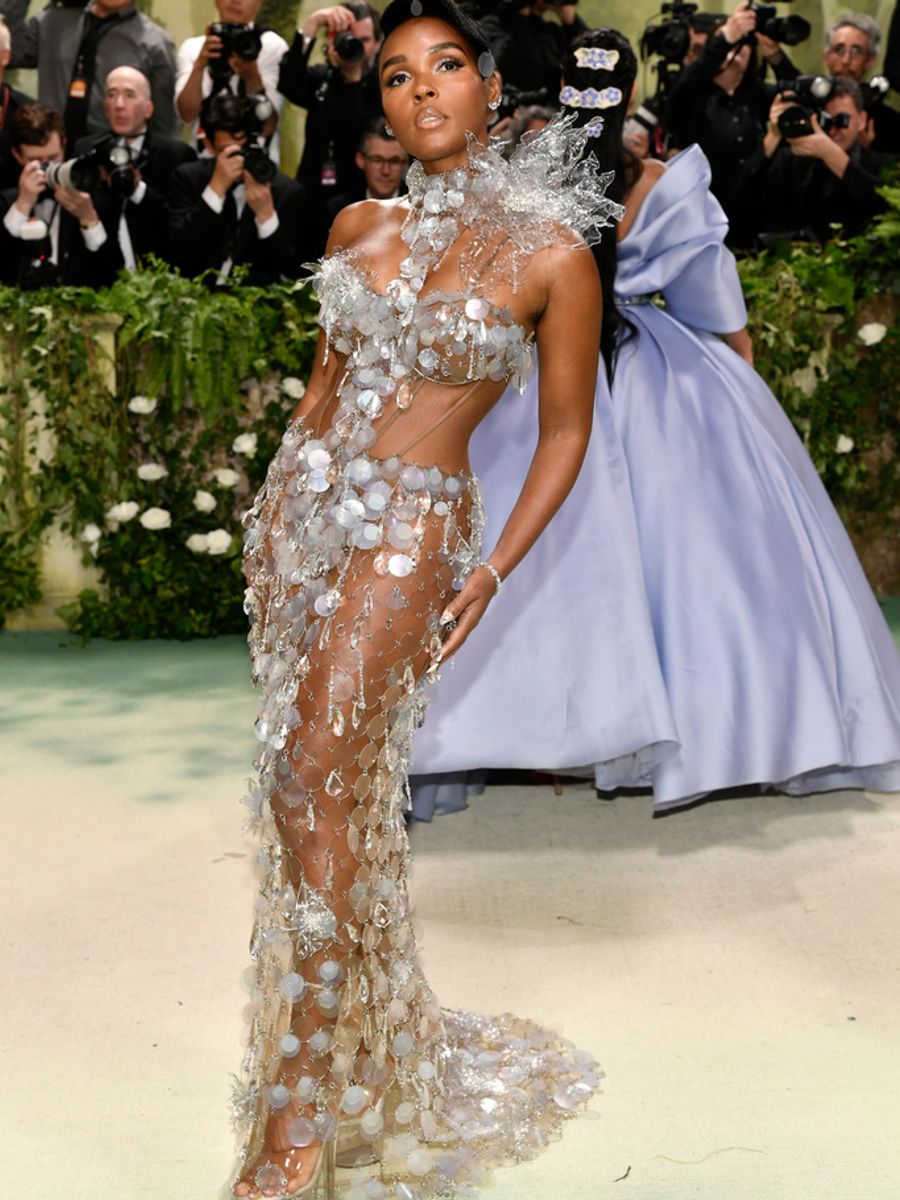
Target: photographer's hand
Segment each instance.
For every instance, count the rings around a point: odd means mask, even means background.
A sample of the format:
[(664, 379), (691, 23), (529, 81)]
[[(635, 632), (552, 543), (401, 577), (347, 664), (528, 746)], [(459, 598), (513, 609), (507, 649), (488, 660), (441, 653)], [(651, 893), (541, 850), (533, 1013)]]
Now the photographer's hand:
[(721, 34), (730, 45), (734, 45), (742, 41), (746, 36), (754, 31), (756, 26), (756, 15), (746, 0), (742, 1), (727, 19), (721, 29)]
[(25, 165), (19, 177), (18, 194), (15, 205), (24, 215), (30, 216), (36, 204), (46, 189), (46, 182), (44, 173), (39, 162), (33, 161)]
[(319, 29), (324, 29), (328, 32), (334, 34), (349, 30), (357, 19), (350, 10), (342, 5), (334, 5), (313, 12), (306, 20), (300, 30), (304, 38), (314, 38)]
[(221, 57), (223, 44), (220, 38), (209, 33), (210, 25), (206, 30), (206, 36), (183, 88), (176, 98), (176, 108), (180, 117), (187, 123), (191, 123), (198, 117), (203, 97), (202, 88), (204, 73), (210, 62)]
[(776, 41), (757, 31), (756, 36), (757, 44), (761, 55), (764, 60), (774, 66), (782, 61), (784, 54), (781, 45)]
[(822, 130), (816, 114), (811, 114), (810, 121), (814, 132), (810, 135), (801, 138), (787, 139), (792, 153), (799, 157), (819, 158), (837, 178), (842, 178), (849, 162), (848, 154)]
[(244, 160), (241, 154), (241, 146), (236, 143), (227, 146), (217, 155), (216, 164), (209, 186), (218, 195), (224, 198), (236, 182), (240, 180), (244, 172)]
[(76, 218), (83, 229), (87, 229), (99, 224), (99, 219), (90, 194), (71, 190), (63, 187), (57, 187), (54, 192), (55, 199), (63, 209)]
[(775, 96), (768, 115), (768, 122), (763, 144), (765, 156), (770, 159), (782, 140), (782, 134), (778, 125), (779, 116), (796, 102), (795, 98), (792, 93), (780, 93)]
[(270, 184), (257, 181), (248, 171), (243, 171), (243, 178), (247, 204), (253, 212), (257, 225), (262, 225), (276, 214)]

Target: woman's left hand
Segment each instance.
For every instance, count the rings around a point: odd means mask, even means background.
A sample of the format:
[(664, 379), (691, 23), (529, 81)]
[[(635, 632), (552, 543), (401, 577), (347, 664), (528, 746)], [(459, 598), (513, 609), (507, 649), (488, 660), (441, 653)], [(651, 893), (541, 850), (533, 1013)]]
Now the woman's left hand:
[(469, 576), (463, 588), (445, 609), (441, 619), (443, 629), (450, 627), (448, 635), (444, 641), (439, 662), (443, 664), (458, 650), (481, 619), (496, 591), (495, 581), (491, 573), (483, 567), (476, 567)]

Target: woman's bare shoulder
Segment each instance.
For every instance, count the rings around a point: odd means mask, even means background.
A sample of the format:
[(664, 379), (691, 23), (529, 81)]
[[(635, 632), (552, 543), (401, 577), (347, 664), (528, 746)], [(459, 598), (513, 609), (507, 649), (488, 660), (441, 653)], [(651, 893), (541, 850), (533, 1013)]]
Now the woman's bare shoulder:
[(385, 200), (366, 199), (347, 206), (338, 213), (331, 227), (328, 249), (329, 253), (339, 249), (348, 249), (382, 233), (394, 230), (402, 223), (404, 211), (397, 199)]

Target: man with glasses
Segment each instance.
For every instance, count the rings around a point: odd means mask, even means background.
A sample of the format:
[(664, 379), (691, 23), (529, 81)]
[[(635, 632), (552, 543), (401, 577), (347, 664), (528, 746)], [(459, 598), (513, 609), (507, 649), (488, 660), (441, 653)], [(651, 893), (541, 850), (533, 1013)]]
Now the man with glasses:
[(410, 162), (409, 157), (394, 137), (388, 135), (383, 117), (368, 122), (355, 157), (356, 165), (362, 173), (366, 184), (354, 191), (348, 191), (336, 196), (328, 202), (327, 209), (329, 221), (333, 221), (339, 211), (350, 204), (366, 199), (385, 200), (393, 199), (405, 192), (405, 175)]

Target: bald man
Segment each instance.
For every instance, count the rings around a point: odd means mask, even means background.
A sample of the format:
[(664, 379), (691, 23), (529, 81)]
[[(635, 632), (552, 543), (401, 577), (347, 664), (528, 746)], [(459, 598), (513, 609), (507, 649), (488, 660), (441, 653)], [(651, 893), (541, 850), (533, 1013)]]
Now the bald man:
[(181, 140), (156, 133), (150, 124), (154, 111), (150, 81), (140, 70), (128, 65), (111, 70), (105, 79), (103, 108), (108, 129), (79, 140), (74, 151), (79, 155), (96, 148), (104, 154), (107, 147), (126, 148), (131, 159), (116, 171), (104, 171), (103, 180), (93, 197), (97, 211), (110, 239), (118, 245), (122, 268), (134, 270), (149, 253), (168, 261), (168, 200), (171, 177), (176, 166), (196, 160), (195, 152)]

